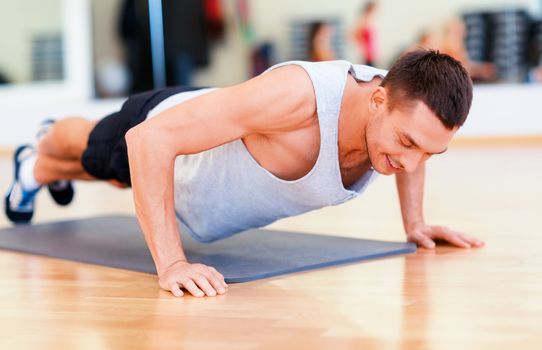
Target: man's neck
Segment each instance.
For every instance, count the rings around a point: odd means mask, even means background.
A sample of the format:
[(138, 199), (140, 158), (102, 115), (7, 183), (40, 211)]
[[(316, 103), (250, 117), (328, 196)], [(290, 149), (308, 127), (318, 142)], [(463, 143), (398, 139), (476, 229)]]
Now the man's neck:
[(341, 117), (339, 124), (339, 145), (342, 152), (346, 154), (351, 153), (355, 153), (367, 155), (366, 130), (370, 117), (370, 111), (369, 107), (372, 91), (379, 83), (379, 81), (363, 82), (356, 82), (353, 78), (349, 78), (345, 89)]

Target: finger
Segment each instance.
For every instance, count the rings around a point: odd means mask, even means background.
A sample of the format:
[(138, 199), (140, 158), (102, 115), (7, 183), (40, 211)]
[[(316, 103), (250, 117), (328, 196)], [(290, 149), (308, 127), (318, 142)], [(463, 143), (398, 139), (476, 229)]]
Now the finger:
[(434, 241), (428, 237), (424, 236), (421, 239), (421, 244), (424, 248), (429, 249), (434, 249), (436, 245)]
[(222, 294), (226, 293), (227, 289), (228, 288), (224, 286), (225, 284), (222, 277), (220, 277), (220, 274), (210, 271), (209, 273), (208, 280), (216, 291), (220, 294)]
[[(223, 288), (227, 288), (223, 275), (218, 272), (214, 267), (201, 264), (197, 264), (197, 268), (198, 272), (204, 275), (210, 281), (214, 279), (218, 279)], [(213, 285), (216, 289), (217, 286)]]
[(209, 267), (210, 271), (212, 272), (215, 277), (215, 278), (219, 280), (221, 285), (225, 288), (226, 288), (227, 290), (228, 286), (225, 281), (224, 276), (214, 268), (213, 267)]
[(208, 267), (202, 272), (212, 286), (219, 294), (223, 294), (225, 293), (227, 289), (227, 285), (225, 284), (223, 276), (215, 269), (211, 267)]
[(484, 242), (478, 239), (462, 234), (458, 235), (465, 241), (472, 245), (473, 246), (478, 247), (482, 247), (486, 244)]
[(176, 283), (175, 283), (171, 285), (169, 289), (174, 296), (177, 297), (182, 297), (184, 294), (181, 289), (179, 285)]
[(449, 230), (444, 230), (434, 235), (434, 237), (442, 239), (452, 244), (453, 245), (464, 248), (470, 248), (471, 246), (468, 242), (463, 240), (459, 235), (459, 234), (453, 231)]
[(411, 241), (417, 244), (417, 245), (427, 249), (434, 249), (435, 247), (435, 243), (433, 240), (426, 236), (422, 234), (416, 234), (411, 236)]
[(207, 296), (216, 296), (217, 292), (209, 282), (206, 276), (204, 275), (199, 275), (195, 280), (195, 281), (200, 289), (204, 291)]
[(193, 296), (198, 297), (202, 297), (205, 295), (203, 291), (200, 290), (193, 280), (189, 279), (188, 279), (182, 283), (183, 287), (190, 292)]
[(470, 242), (462, 238), (466, 235), (464, 235), (460, 232), (455, 231), (445, 227), (442, 228), (442, 232), (445, 236), (444, 239), (445, 239), (449, 242), (459, 247), (466, 248), (470, 248), (471, 246)]

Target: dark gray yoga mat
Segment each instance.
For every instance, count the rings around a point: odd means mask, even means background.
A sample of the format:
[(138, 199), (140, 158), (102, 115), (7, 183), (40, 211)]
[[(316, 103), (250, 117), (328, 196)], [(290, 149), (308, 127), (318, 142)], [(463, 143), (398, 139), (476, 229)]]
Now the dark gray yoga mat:
[[(262, 229), (257, 229), (244, 232), (223, 240), (208, 244), (200, 243), (183, 234), (183, 243), (188, 260), (213, 266), (225, 276), (226, 282), (243, 282), (300, 271), (400, 254), (410, 253), (416, 250), (415, 245), (410, 243), (399, 243), (277, 231)], [(128, 216), (104, 216), (99, 217), (34, 225), (17, 226), (0, 230), (0, 248), (70, 260), (156, 274), (152, 258), (145, 243), (136, 218)]]

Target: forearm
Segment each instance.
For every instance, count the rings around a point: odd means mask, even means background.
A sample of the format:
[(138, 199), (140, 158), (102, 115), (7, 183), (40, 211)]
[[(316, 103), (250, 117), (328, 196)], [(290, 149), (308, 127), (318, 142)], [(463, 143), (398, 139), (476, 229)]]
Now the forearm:
[(187, 260), (183, 250), (174, 210), (173, 169), (176, 153), (167, 151), (168, 147), (159, 144), (160, 138), (153, 137), (148, 130), (141, 131), (136, 128), (129, 131), (126, 136), (132, 185), (136, 214), (143, 233), (159, 274), (177, 261)]
[(428, 249), (434, 249), (437, 240), (443, 240), (461, 248), (478, 247), (482, 247), (484, 242), (442, 226), (430, 226), (425, 224), (423, 213), (423, 199), (425, 172), (425, 163), (423, 163), (414, 173), (398, 173), (396, 177), (403, 221), (408, 241)]
[(423, 201), (425, 172), (425, 163), (423, 163), (412, 173), (401, 172), (396, 174), (396, 182), (400, 203), (403, 222), (405, 229), (407, 230), (418, 223), (424, 223), (423, 210)]

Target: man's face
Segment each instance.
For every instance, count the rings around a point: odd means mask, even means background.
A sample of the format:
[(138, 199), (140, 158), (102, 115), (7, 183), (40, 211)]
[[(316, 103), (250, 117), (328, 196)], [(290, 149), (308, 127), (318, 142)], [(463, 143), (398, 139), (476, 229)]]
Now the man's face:
[(422, 102), (418, 101), (413, 106), (407, 107), (398, 106), (389, 112), (385, 103), (376, 108), (367, 128), (366, 134), (367, 148), (370, 160), (374, 169), (381, 174), (388, 175), (402, 171), (413, 172), (432, 155), (443, 153), (447, 148), (449, 143), (458, 128), (451, 130), (446, 128), (434, 113)]

